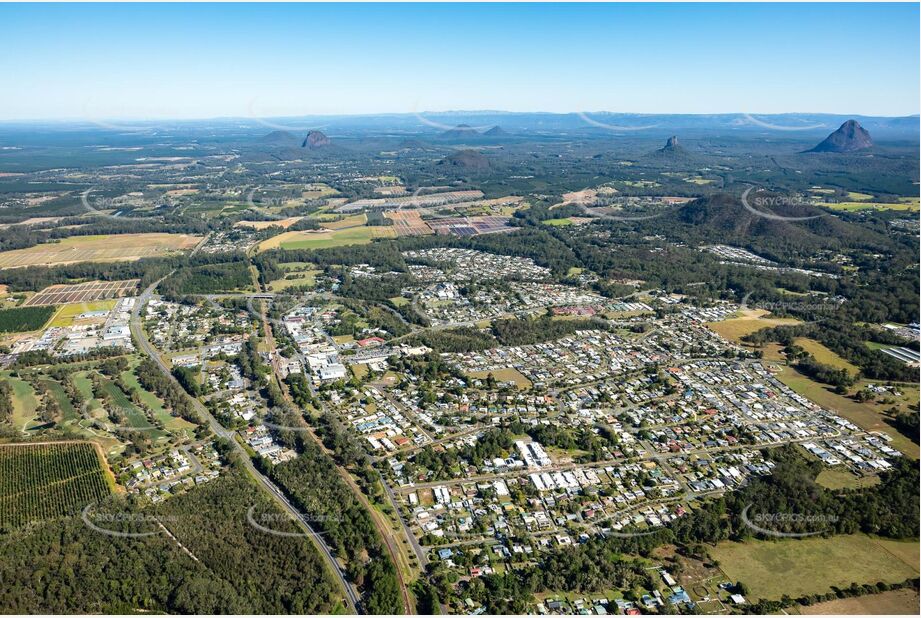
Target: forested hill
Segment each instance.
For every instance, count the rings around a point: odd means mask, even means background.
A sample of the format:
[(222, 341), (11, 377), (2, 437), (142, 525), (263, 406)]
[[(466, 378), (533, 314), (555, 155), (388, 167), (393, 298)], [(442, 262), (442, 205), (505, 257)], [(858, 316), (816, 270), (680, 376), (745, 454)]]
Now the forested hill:
[(776, 256), (811, 255), (823, 250), (860, 249), (875, 252), (896, 252), (900, 247), (884, 231), (864, 222), (858, 223), (847, 220), (846, 215), (833, 214), (813, 206), (799, 203), (776, 195), (759, 194), (760, 201), (750, 197), (744, 202), (740, 197), (726, 194), (718, 194), (695, 200), (671, 210), (661, 217), (641, 222), (640, 229), (652, 233), (661, 233), (671, 239), (694, 243), (721, 243), (738, 246), (753, 245)]

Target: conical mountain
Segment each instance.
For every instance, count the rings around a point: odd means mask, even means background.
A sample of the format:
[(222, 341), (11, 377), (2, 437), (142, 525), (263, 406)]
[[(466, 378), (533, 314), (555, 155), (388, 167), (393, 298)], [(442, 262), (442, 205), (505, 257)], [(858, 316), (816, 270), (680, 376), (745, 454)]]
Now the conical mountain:
[(824, 140), (808, 152), (819, 153), (845, 153), (859, 151), (872, 147), (873, 143), (869, 133), (855, 120), (851, 119), (844, 123)]

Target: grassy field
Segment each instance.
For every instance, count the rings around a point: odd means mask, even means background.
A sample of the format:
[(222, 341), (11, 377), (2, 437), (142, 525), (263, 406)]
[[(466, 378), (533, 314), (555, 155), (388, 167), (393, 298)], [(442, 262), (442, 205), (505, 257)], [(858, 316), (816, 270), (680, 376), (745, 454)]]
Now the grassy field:
[(12, 424), (14, 428), (25, 431), (34, 420), (36, 415), (38, 404), (38, 400), (32, 387), (29, 383), (21, 379), (12, 377), (11, 372), (0, 372), (0, 378), (9, 383), (12, 388), (13, 409)]
[[(65, 327), (73, 324), (76, 317), (84, 313), (95, 311), (110, 310), (115, 307), (118, 301), (114, 299), (110, 300), (96, 301), (91, 302), (70, 304), (61, 306), (50, 322), (49, 326), (56, 327)], [(101, 322), (104, 318), (99, 319)]]
[(316, 249), (369, 243), (376, 238), (392, 238), (396, 235), (390, 227), (365, 226), (338, 230), (316, 231), (304, 231), (286, 232), (262, 242), (258, 248), (259, 252), (275, 248), (288, 249)]
[(351, 227), (364, 226), (367, 222), (367, 215), (363, 213), (355, 215), (351, 215), (339, 220), (325, 221), (320, 224), (323, 228), (331, 230), (338, 230)]
[(48, 390), (50, 394), (57, 402), (61, 410), (62, 416), (60, 420), (62, 424), (69, 423), (76, 423), (80, 418), (80, 412), (74, 408), (70, 399), (66, 394), (62, 385), (55, 380), (49, 379), (44, 379), (40, 381)]
[(799, 613), (805, 615), (917, 615), (919, 607), (919, 594), (916, 590), (905, 589), (884, 592), (878, 594), (834, 600), (800, 608)]
[(40, 265), (48, 266), (84, 262), (108, 262), (136, 260), (145, 257), (163, 256), (194, 248), (203, 237), (184, 234), (154, 233), (137, 234), (101, 235), (70, 237), (54, 243), (46, 243), (23, 249), (0, 252), (0, 268), (7, 268)]
[(306, 186), (305, 190), (302, 193), (302, 198), (306, 200), (312, 200), (327, 197), (338, 193), (335, 189), (324, 183), (313, 183)]
[(719, 543), (710, 553), (730, 580), (744, 582), (750, 590), (750, 600), (779, 599), (785, 594), (794, 597), (810, 594), (827, 592), (831, 586), (846, 587), (852, 583), (901, 582), (908, 578), (918, 576), (918, 541), (898, 542), (880, 540), (864, 535), (847, 535), (828, 538), (789, 539), (776, 541), (753, 540), (742, 543), (728, 541)]
[(853, 489), (867, 487), (875, 485), (879, 483), (879, 476), (873, 476), (857, 477), (848, 470), (838, 469), (824, 469), (819, 474), (815, 480), (820, 485), (831, 490), (846, 489)]
[(126, 428), (148, 432), (152, 440), (165, 435), (162, 431), (158, 430), (154, 427), (141, 409), (134, 405), (124, 392), (113, 382), (103, 378), (102, 383), (103, 387), (110, 397), (113, 404), (121, 411), (125, 418)]
[(130, 369), (122, 372), (121, 377), (129, 386), (137, 390), (141, 401), (151, 409), (155, 418), (168, 430), (175, 433), (182, 432), (187, 432), (191, 434), (195, 427), (193, 423), (172, 415), (164, 407), (161, 401), (152, 393), (144, 389), (140, 384), (133, 370), (138, 363), (136, 360)]
[(235, 223), (233, 227), (248, 227), (253, 229), (260, 230), (275, 226), (281, 227), (286, 229), (304, 217), (301, 216), (296, 216), (283, 219), (264, 221), (256, 221), (242, 220)]
[(568, 226), (573, 224), (573, 221), (569, 218), (556, 218), (554, 219), (547, 219), (542, 221), (543, 224), (547, 225), (560, 227), (561, 226)]
[(708, 179), (700, 177), (690, 177), (682, 179), (686, 182), (697, 185), (707, 185), (715, 183), (716, 181), (712, 179)]
[(834, 203), (823, 203), (819, 205), (832, 210), (847, 211), (856, 211), (873, 209), (876, 210), (890, 210), (912, 212), (919, 212), (919, 204), (916, 198), (909, 198), (905, 201), (882, 203), (878, 203), (863, 201), (850, 201)]
[(522, 389), (527, 389), (532, 386), (531, 382), (517, 370), (513, 368), (504, 368), (491, 371), (486, 371), (472, 372), (468, 375), (473, 378), (486, 379), (489, 373), (492, 373), (497, 383), (508, 382), (514, 382), (517, 388)]
[(707, 323), (708, 327), (730, 341), (740, 342), (742, 337), (765, 328), (782, 325), (799, 324), (801, 321), (791, 318), (770, 318), (767, 311), (758, 309), (747, 309), (742, 311), (740, 316), (718, 322)]
[(286, 269), (286, 277), (272, 281), (267, 285), (268, 291), (281, 291), (291, 287), (309, 286), (313, 288), (316, 284), (316, 276), (322, 273), (322, 270), (314, 269), (310, 269), (299, 271)]
[(794, 339), (794, 343), (813, 355), (817, 361), (823, 364), (831, 366), (837, 369), (846, 369), (853, 377), (859, 373), (859, 368), (841, 357), (837, 354), (819, 342), (808, 338), (800, 337)]
[[(919, 456), (919, 446), (900, 433), (885, 421), (882, 411), (892, 405), (856, 401), (848, 397), (836, 394), (828, 387), (817, 382), (789, 367), (783, 367), (777, 375), (778, 379), (796, 392), (825, 408), (836, 412), (866, 430), (883, 432), (892, 437), (892, 447), (917, 460)], [(896, 407), (906, 407), (917, 400), (917, 387), (905, 386), (906, 397)], [(852, 388), (852, 393), (864, 387), (866, 381), (861, 381)]]

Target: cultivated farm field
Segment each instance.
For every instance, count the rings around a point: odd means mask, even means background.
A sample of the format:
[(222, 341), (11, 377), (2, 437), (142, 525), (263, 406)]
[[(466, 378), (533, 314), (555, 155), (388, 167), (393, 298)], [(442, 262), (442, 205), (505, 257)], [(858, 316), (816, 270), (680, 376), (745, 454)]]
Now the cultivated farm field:
[(59, 242), (39, 244), (25, 249), (0, 252), (0, 268), (10, 268), (40, 265), (54, 265), (84, 262), (104, 262), (129, 261), (147, 257), (156, 257), (194, 248), (203, 237), (185, 234), (152, 233), (140, 234), (96, 235), (65, 238)]
[(62, 284), (49, 286), (28, 299), (24, 306), (54, 305), (84, 302), (117, 298), (128, 295), (136, 291), (139, 279), (118, 281), (94, 281), (70, 285)]
[(106, 497), (110, 492), (110, 483), (95, 445), (88, 442), (62, 442), (35, 444), (12, 444), (0, 445), (0, 529), (9, 529), (34, 521), (77, 513), (87, 505)]

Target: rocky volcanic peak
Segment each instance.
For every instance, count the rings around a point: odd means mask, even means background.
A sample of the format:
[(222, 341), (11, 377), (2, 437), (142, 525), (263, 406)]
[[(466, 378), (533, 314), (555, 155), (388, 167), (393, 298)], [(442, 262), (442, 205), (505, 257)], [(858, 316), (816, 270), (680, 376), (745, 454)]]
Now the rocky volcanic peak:
[(824, 140), (808, 152), (823, 153), (839, 153), (852, 152), (866, 149), (872, 147), (873, 143), (869, 133), (855, 120), (851, 119), (842, 124), (837, 130), (832, 133)]
[(296, 136), (287, 131), (280, 130), (276, 130), (260, 138), (260, 142), (267, 144), (288, 144), (295, 143), (299, 140)]
[(496, 125), (484, 133), (484, 135), (491, 136), (505, 136), (509, 134), (503, 129), (500, 126)]
[(314, 130), (309, 132), (300, 147), (313, 148), (317, 148), (331, 145), (331, 141), (323, 132)]
[(671, 159), (686, 158), (688, 154), (684, 147), (679, 144), (678, 136), (670, 136), (663, 147), (651, 154), (655, 157)]
[(442, 165), (476, 171), (482, 171), (490, 168), (490, 164), (489, 159), (479, 152), (474, 150), (460, 150), (448, 156), (438, 163)]
[(460, 124), (452, 129), (445, 131), (442, 135), (446, 137), (457, 137), (475, 135), (479, 135), (479, 132), (474, 128), (466, 124)]

